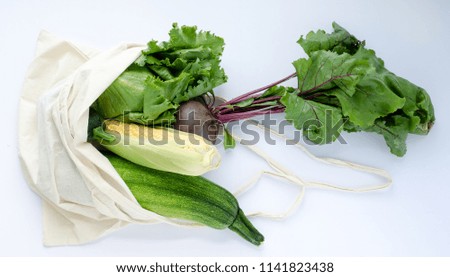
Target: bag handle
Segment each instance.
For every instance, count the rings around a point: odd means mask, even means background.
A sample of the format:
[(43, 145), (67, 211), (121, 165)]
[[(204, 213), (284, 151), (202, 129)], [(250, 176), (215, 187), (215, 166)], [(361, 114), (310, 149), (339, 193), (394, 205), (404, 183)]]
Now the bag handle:
[[(299, 187), (299, 192), (293, 203), (283, 213), (269, 213), (261, 211), (257, 211), (247, 214), (247, 216), (262, 217), (279, 220), (284, 219), (293, 213), (301, 205), (305, 192), (305, 188), (310, 187), (358, 193), (375, 191), (387, 188), (392, 184), (392, 179), (389, 173), (382, 169), (363, 165), (348, 161), (326, 157), (318, 157), (309, 151), (305, 146), (300, 143), (295, 143), (294, 146), (299, 149), (310, 158), (321, 163), (340, 167), (367, 173), (384, 178), (385, 182), (381, 184), (354, 188), (345, 186), (341, 186), (322, 182), (310, 181), (306, 181), (296, 175), (285, 168), (256, 146), (243, 144), (241, 138), (234, 134), (233, 138), (240, 143), (267, 162), (267, 164), (275, 171), (262, 170), (255, 175), (250, 181), (238, 188), (233, 194), (237, 196), (249, 190), (256, 185), (263, 175), (269, 175), (283, 179)], [(254, 120), (248, 121), (263, 130), (267, 130), (278, 137), (288, 141), (287, 137), (265, 126)]]

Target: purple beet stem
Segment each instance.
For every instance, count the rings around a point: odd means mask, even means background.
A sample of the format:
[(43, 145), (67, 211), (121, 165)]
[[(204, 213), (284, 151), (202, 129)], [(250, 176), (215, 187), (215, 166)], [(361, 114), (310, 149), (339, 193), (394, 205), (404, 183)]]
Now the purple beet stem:
[(220, 122), (225, 123), (233, 121), (241, 120), (251, 118), (255, 116), (267, 114), (271, 113), (271, 114), (284, 112), (285, 108), (286, 107), (278, 106), (273, 106), (275, 107), (270, 107), (270, 109), (264, 109), (248, 111), (241, 112), (237, 112), (226, 114), (216, 114), (216, 117)]
[(253, 97), (249, 97), (255, 94), (268, 89), (272, 87), (288, 80), (296, 76), (296, 73), (293, 73), (288, 76), (282, 79), (270, 84), (260, 88), (253, 90), (242, 95), (232, 99), (216, 107), (216, 109), (219, 109), (228, 105), (230, 105), (235, 104)]
[[(259, 93), (272, 87), (288, 80), (296, 76), (296, 73), (293, 73), (288, 76), (282, 79), (270, 84), (260, 88), (253, 90), (215, 107), (212, 110), (212, 114), (222, 123), (246, 119), (256, 116), (271, 113), (280, 113), (285, 111), (285, 107), (281, 105), (268, 106), (255, 109), (251, 105), (249, 106), (250, 110), (245, 111), (245, 106), (244, 108), (236, 109), (233, 107), (228, 107), (235, 104), (251, 98), (256, 98), (261, 96), (262, 94), (254, 96)], [(270, 101), (278, 100), (282, 97), (278, 96), (273, 96), (269, 97), (255, 100), (252, 104), (263, 104)]]

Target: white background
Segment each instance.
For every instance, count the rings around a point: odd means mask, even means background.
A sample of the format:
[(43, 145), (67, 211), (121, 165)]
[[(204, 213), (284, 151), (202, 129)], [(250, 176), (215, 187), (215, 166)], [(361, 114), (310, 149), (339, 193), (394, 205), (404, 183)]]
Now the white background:
[[(450, 166), (449, 80), (450, 6), (448, 1), (399, 1), (393, 0), (361, 1), (128, 1), (4, 1), (0, 1), (0, 57), (2, 134), (0, 138), (2, 189), (0, 195), (0, 256), (450, 256)], [(106, 49), (125, 41), (144, 43), (151, 39), (165, 40), (173, 22), (212, 31), (225, 39), (226, 45), (222, 64), (230, 79), (215, 92), (228, 99), (281, 78), (293, 72), (292, 61), (305, 55), (296, 42), (300, 35), (319, 28), (331, 31), (331, 21), (336, 21), (360, 39), (365, 39), (369, 48), (375, 49), (390, 70), (427, 89), (435, 106), (437, 122), (428, 136), (409, 136), (406, 157), (398, 158), (390, 154), (381, 137), (367, 133), (343, 134), (347, 143), (308, 147), (318, 156), (330, 156), (383, 168), (390, 172), (394, 180), (391, 188), (382, 191), (360, 194), (308, 189), (302, 205), (292, 216), (282, 222), (256, 218), (251, 220), (267, 238), (263, 246), (256, 247), (242, 240), (230, 231), (219, 231), (206, 228), (188, 229), (164, 225), (132, 225), (106, 236), (95, 242), (80, 246), (46, 248), (42, 246), (40, 199), (29, 189), (23, 178), (18, 159), (17, 135), (18, 102), (25, 72), (33, 57), (35, 41), (40, 30), (45, 29), (63, 38), (101, 49)], [(321, 180), (343, 184), (362, 185), (373, 184), (382, 180), (322, 165), (305, 158), (301, 152), (291, 147), (280, 145), (268, 148), (263, 141), (259, 145), (300, 176), (310, 180)], [(206, 175), (231, 190), (244, 183), (260, 169), (266, 168), (264, 163), (246, 149), (240, 147), (224, 154), (221, 168)], [(265, 178), (258, 186), (239, 199), (244, 210), (280, 211), (292, 201), (298, 191), (295, 187), (275, 179)]]

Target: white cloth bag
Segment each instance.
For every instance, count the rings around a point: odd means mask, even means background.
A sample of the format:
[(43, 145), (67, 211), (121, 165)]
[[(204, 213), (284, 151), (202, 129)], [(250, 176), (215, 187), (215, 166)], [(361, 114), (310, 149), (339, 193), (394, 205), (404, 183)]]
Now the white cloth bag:
[(130, 223), (154, 223), (169, 220), (141, 208), (127, 187), (106, 158), (90, 144), (86, 142), (89, 111), (89, 107), (95, 100), (141, 53), (143, 45), (125, 44), (103, 52), (83, 48), (58, 38), (46, 32), (41, 32), (38, 38), (36, 56), (27, 73), (20, 102), (19, 123), (19, 155), (28, 185), (43, 199), (43, 241), (46, 246), (68, 245), (87, 243)]

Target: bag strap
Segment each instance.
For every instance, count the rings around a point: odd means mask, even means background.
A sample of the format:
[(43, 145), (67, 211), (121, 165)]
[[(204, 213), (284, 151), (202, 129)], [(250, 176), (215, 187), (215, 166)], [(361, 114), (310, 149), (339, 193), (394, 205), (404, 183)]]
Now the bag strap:
[[(309, 151), (305, 146), (300, 143), (292, 144), (299, 149), (310, 158), (321, 163), (340, 167), (367, 173), (384, 178), (386, 182), (376, 185), (367, 186), (352, 188), (354, 187), (341, 186), (322, 182), (310, 181), (306, 181), (301, 178), (284, 167), (256, 146), (243, 144), (241, 138), (233, 133), (233, 138), (240, 143), (267, 162), (267, 164), (275, 171), (262, 170), (246, 183), (237, 189), (233, 194), (237, 196), (247, 191), (257, 184), (260, 179), (265, 175), (269, 175), (283, 179), (299, 187), (299, 191), (295, 200), (284, 212), (276, 214), (258, 211), (247, 214), (247, 216), (262, 217), (273, 219), (284, 219), (293, 213), (301, 205), (305, 192), (305, 188), (310, 187), (358, 193), (375, 191), (387, 188), (392, 184), (392, 179), (389, 173), (382, 169), (363, 165), (348, 161), (326, 157), (318, 157)], [(267, 130), (278, 137), (288, 141), (288, 138), (270, 128), (268, 128), (256, 121), (250, 120), (251, 123), (263, 130)]]

